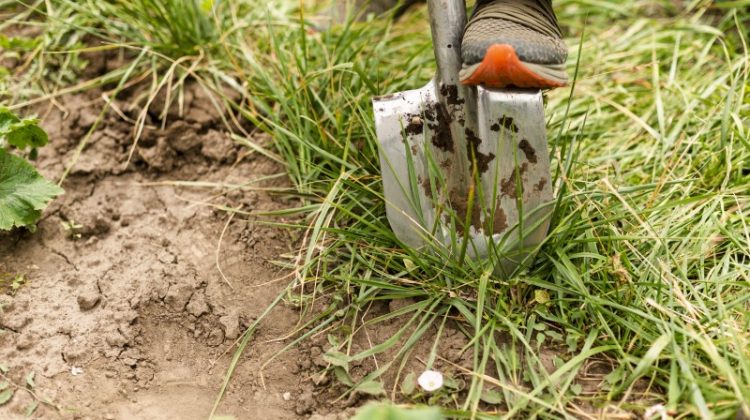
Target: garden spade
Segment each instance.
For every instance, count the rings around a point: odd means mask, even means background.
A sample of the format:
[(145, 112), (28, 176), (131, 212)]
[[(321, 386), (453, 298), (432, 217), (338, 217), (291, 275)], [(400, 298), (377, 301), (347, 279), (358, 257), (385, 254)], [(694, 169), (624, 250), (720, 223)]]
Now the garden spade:
[(428, 246), (440, 250), (442, 255), (462, 261), (466, 258), (489, 259), (498, 273), (508, 276), (530, 260), (547, 234), (553, 199), (549, 153), (547, 148), (542, 95), (540, 90), (501, 90), (461, 85), (459, 81), (461, 36), (466, 22), (466, 8), (464, 0), (429, 0), (428, 5), (437, 71), (435, 77), (423, 88), (375, 98), (373, 102), (388, 220), (397, 237), (406, 245), (417, 248)]

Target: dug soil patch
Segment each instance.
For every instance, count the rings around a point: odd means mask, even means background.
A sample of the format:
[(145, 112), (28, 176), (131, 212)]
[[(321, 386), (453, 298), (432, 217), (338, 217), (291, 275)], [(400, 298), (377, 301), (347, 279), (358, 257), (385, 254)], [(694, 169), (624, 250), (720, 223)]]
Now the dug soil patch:
[[(294, 251), (295, 240), (289, 231), (272, 228), (245, 214), (232, 217), (223, 207), (254, 213), (289, 207), (288, 199), (265, 192), (270, 188), (285, 187), (283, 167), (233, 144), (216, 113), (194, 92), (184, 114), (161, 127), (147, 126), (128, 164), (133, 142), (133, 124), (111, 111), (98, 126), (63, 185), (66, 191), (46, 212), (35, 233), (22, 231), (0, 234), (0, 273), (4, 279), (0, 293), (0, 363), (9, 369), (5, 376), (18, 388), (9, 404), (0, 407), (0, 418), (22, 418), (28, 408), (38, 403), (33, 417), (87, 419), (207, 419), (241, 333), (262, 313), (290, 281), (289, 273), (271, 263)], [(282, 339), (294, 330), (300, 314), (281, 306), (263, 323), (241, 360), (219, 411), (239, 419), (297, 418), (314, 410), (327, 415), (329, 411), (301, 398), (312, 391), (298, 371), (300, 355), (295, 349), (281, 355), (265, 368), (265, 387), (258, 383), (260, 364), (282, 348)], [(50, 179), (59, 179), (88, 130), (95, 124), (104, 102), (94, 95), (65, 97), (38, 110), (52, 143), (41, 151), (37, 166)]]

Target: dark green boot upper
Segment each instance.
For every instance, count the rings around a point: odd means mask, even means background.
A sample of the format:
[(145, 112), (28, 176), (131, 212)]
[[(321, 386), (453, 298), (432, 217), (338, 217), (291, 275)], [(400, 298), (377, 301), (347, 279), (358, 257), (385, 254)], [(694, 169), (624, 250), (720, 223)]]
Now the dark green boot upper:
[(546, 78), (563, 82), (568, 81), (564, 66), (568, 53), (555, 15), (551, 5), (551, 0), (479, 0), (465, 30), (462, 46), (462, 59), (466, 68), (482, 61), (488, 48), (494, 44), (508, 44), (514, 48), (519, 59), (535, 72)]

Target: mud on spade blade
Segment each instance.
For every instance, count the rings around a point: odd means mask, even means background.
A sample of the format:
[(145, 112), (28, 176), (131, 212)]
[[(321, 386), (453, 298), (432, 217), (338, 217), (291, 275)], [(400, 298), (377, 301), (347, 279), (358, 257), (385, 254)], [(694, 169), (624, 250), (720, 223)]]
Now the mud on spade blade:
[(490, 259), (498, 274), (509, 276), (529, 258), (546, 236), (553, 198), (541, 91), (532, 90), (498, 90), (463, 86), (458, 83), (461, 33), (466, 20), (464, 1), (430, 0), (428, 4), (437, 66), (436, 77), (423, 88), (377, 98), (373, 102), (388, 220), (398, 238), (408, 246), (416, 248), (429, 247), (460, 262), (463, 258)]

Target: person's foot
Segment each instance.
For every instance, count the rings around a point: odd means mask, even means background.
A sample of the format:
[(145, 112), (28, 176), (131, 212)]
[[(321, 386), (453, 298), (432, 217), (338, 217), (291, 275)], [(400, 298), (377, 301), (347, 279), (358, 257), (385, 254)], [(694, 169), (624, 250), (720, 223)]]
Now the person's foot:
[(462, 46), (463, 67), (460, 74), (460, 79), (463, 84), (470, 85), (482, 84), (490, 87), (503, 88), (510, 86), (525, 88), (552, 88), (566, 86), (568, 79), (565, 64), (568, 53), (550, 0), (479, 0), (465, 29)]

